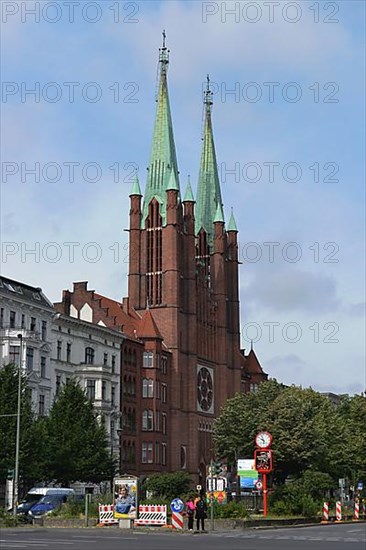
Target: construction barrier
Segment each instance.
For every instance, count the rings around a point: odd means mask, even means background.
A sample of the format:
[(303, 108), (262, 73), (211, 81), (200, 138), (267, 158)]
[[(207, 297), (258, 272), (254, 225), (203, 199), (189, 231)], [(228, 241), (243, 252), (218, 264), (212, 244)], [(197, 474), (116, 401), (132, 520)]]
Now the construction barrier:
[(100, 504), (99, 507), (99, 524), (103, 525), (107, 525), (118, 524), (118, 519), (114, 519), (114, 505), (108, 505)]
[(337, 501), (336, 504), (336, 521), (341, 521), (342, 519), (342, 505), (340, 501)]
[(166, 525), (167, 521), (167, 509), (166, 505), (139, 505), (139, 517), (134, 522), (135, 525)]
[(172, 518), (171, 516), (172, 522), (172, 527), (175, 529), (183, 529), (184, 526), (183, 517), (182, 513), (174, 512), (172, 512)]
[(354, 518), (355, 520), (359, 520), (359, 503), (357, 502), (355, 502), (354, 514)]
[(328, 502), (324, 502), (323, 509), (323, 521), (329, 521), (329, 509)]

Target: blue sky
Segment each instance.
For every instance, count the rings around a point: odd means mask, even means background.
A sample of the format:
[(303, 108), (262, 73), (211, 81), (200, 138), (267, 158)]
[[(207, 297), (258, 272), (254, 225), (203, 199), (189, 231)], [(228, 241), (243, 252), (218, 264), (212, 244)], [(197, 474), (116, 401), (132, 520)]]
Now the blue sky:
[[(275, 9), (273, 23), (263, 3), (239, 2), (240, 12), (231, 17), (226, 11), (235, 7), (235, 2), (119, 2), (119, 22), (113, 22), (117, 3), (107, 0), (85, 9), (86, 1), (75, 7), (74, 23), (69, 23), (69, 12), (63, 1), (43, 12), (46, 2), (41, 2), (39, 22), (20, 9), (15, 15), (3, 10), (2, 49), (3, 96), (2, 101), (2, 274), (43, 288), (51, 300), (58, 301), (63, 288), (70, 288), (73, 281), (89, 280), (89, 287), (117, 300), (126, 294), (128, 197), (134, 165), (139, 167), (140, 182), (144, 185), (154, 120), (157, 60), (163, 27), (170, 47), (169, 88), (181, 184), (183, 191), (189, 174), (195, 192), (200, 156), (202, 126), (202, 87), (208, 72), (214, 85), (214, 130), (226, 219), (233, 205), (239, 231), (242, 337), (242, 346), (249, 349), (251, 340), (266, 372), (284, 382), (311, 386), (322, 391), (359, 392), (365, 388), (364, 303), (364, 218), (364, 115), (365, 76), (364, 65), (364, 2), (296, 2), (293, 9), (284, 1)], [(24, 170), (37, 164), (41, 167), (39, 181)], [(20, 91), (34, 88), (39, 82), (40, 96), (24, 95)], [(75, 101), (70, 102), (67, 82), (74, 82)], [(70, 181), (69, 165), (75, 162), (75, 181)], [(314, 6), (319, 6), (319, 23), (314, 21)], [(275, 83), (273, 99), (269, 97), (270, 82)], [(100, 100), (92, 102), (95, 92), (101, 93)], [(274, 171), (273, 181), (268, 177), (271, 165)], [(285, 20), (298, 17), (296, 24)]]

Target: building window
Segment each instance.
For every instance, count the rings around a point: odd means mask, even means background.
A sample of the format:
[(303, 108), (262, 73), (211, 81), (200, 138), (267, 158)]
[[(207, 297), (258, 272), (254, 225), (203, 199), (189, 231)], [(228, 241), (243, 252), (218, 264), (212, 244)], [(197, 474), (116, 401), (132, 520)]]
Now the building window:
[(156, 411), (155, 416), (155, 431), (160, 431), (160, 419), (161, 415), (160, 411)]
[(152, 431), (153, 429), (153, 411), (151, 410), (145, 410), (143, 411), (142, 420), (142, 430), (145, 431)]
[(143, 357), (143, 367), (146, 368), (153, 368), (153, 353), (151, 352), (144, 352)]
[(31, 317), (30, 326), (30, 331), (35, 331), (36, 329), (36, 319), (35, 317)]
[(0, 311), (0, 328), (3, 328), (4, 320), (4, 308), (1, 308)]
[(60, 391), (61, 387), (61, 375), (56, 375), (56, 395), (58, 395)]
[(250, 392), (256, 392), (258, 389), (258, 384), (254, 383), (252, 384), (251, 382), (250, 387)]
[(142, 463), (153, 463), (153, 443), (151, 442), (142, 442)]
[(102, 400), (105, 400), (106, 398), (106, 392), (107, 388), (106, 385), (106, 381), (102, 381)]
[(112, 385), (111, 390), (111, 405), (115, 405), (115, 396), (116, 390), (115, 386)]
[(185, 445), (181, 445), (180, 452), (180, 457), (181, 469), (186, 469), (187, 467), (186, 460), (187, 458), (186, 453), (186, 447)]
[(116, 363), (116, 356), (114, 355), (112, 355), (111, 365), (112, 369), (112, 373), (116, 372), (115, 371)]
[(14, 311), (10, 311), (9, 322), (10, 328), (15, 328), (16, 318), (16, 312)]
[(167, 357), (163, 355), (161, 357), (161, 369), (163, 374), (167, 374)]
[(94, 380), (87, 380), (87, 396), (90, 400), (94, 401), (95, 399), (95, 393), (96, 381)]
[(160, 381), (158, 380), (157, 379), (155, 383), (156, 391), (156, 398), (159, 399), (160, 399), (161, 395), (161, 390), (160, 392), (161, 388)]
[(161, 452), (162, 450), (161, 457), (162, 465), (166, 465), (167, 447), (166, 443), (162, 443), (162, 445)]
[(115, 435), (115, 424), (114, 420), (111, 420), (110, 423), (110, 433), (111, 441), (112, 443)]
[(24, 329), (25, 327), (25, 316), (23, 313), (21, 316), (21, 328)]
[(29, 347), (27, 347), (26, 354), (26, 367), (28, 371), (32, 371), (33, 370), (34, 360), (34, 349)]
[(45, 396), (41, 394), (39, 396), (39, 403), (38, 412), (39, 416), (44, 416), (45, 414)]
[(46, 357), (42, 356), (41, 359), (41, 378), (45, 379), (46, 377)]
[(144, 378), (143, 380), (142, 397), (145, 398), (152, 398), (153, 396), (153, 386), (154, 382), (152, 379), (148, 379)]
[(167, 385), (163, 383), (161, 385), (161, 395), (162, 403), (167, 403)]
[(162, 431), (163, 435), (166, 435), (167, 433), (167, 417), (166, 413), (162, 413)]
[(103, 365), (106, 366), (108, 365), (108, 353), (104, 353), (103, 360)]
[(62, 350), (62, 342), (63, 341), (59, 340), (57, 342), (57, 360), (61, 360)]
[(94, 357), (95, 353), (93, 348), (89, 347), (88, 346), (85, 350), (85, 363), (88, 364), (94, 364)]
[(71, 362), (71, 343), (68, 342), (67, 344), (66, 351), (66, 360), (68, 363)]
[(20, 355), (20, 346), (10, 346), (9, 349), (9, 359), (10, 363), (12, 363), (16, 365), (19, 365)]
[(47, 338), (47, 323), (46, 321), (42, 321), (41, 328), (41, 337), (44, 342)]
[(160, 463), (160, 444), (161, 443), (157, 442), (155, 444), (155, 463), (158, 464)]

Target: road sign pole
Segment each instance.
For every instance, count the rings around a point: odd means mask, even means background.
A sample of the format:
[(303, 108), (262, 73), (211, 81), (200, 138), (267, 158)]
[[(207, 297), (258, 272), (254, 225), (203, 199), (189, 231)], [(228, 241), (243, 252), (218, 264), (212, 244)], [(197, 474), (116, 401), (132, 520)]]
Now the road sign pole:
[(211, 480), (211, 484), (210, 503), (211, 507), (210, 508), (210, 515), (211, 531), (215, 530), (214, 529), (214, 495), (213, 476), (213, 468), (214, 466), (212, 458), (211, 461), (211, 470), (210, 474)]
[(263, 514), (265, 518), (267, 515), (267, 474), (265, 473), (262, 474), (263, 478)]

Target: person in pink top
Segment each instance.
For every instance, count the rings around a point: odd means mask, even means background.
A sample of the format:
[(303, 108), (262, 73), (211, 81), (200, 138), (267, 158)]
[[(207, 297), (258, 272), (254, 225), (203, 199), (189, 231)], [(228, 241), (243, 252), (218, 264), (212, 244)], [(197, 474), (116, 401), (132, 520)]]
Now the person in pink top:
[(195, 505), (193, 496), (190, 496), (187, 502), (186, 503), (186, 512), (188, 520), (188, 527), (189, 531), (193, 531), (194, 516), (195, 510)]

